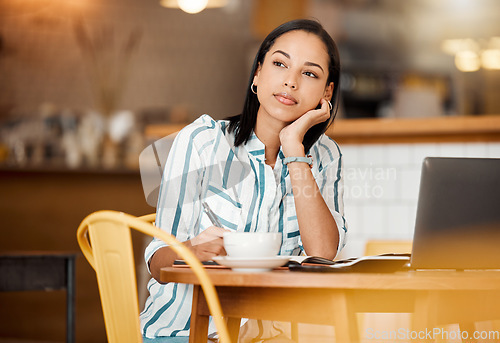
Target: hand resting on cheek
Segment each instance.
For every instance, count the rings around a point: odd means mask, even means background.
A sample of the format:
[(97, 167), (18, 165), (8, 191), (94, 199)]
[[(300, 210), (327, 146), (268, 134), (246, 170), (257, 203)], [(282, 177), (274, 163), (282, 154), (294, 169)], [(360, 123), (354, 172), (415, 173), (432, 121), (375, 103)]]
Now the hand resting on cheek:
[(330, 115), (328, 102), (324, 99), (320, 100), (321, 107), (318, 109), (314, 109), (307, 112), (299, 118), (285, 127), (281, 130), (279, 136), (283, 151), (286, 156), (294, 156), (301, 153), (296, 149), (300, 149), (304, 137), (307, 131), (312, 127), (329, 119)]

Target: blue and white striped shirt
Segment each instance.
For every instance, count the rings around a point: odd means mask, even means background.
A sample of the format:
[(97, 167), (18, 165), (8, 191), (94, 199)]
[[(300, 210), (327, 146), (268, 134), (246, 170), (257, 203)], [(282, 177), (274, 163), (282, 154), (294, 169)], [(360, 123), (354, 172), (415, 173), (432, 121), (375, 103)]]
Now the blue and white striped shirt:
[[(234, 147), (234, 133), (228, 133), (228, 121), (217, 121), (205, 114), (177, 134), (165, 166), (158, 200), (156, 225), (175, 236), (181, 241), (189, 240), (213, 224), (203, 212), (201, 202), (206, 201), (226, 229), (253, 232), (257, 231), (282, 232), (283, 240), (280, 255), (298, 255), (303, 250), (287, 166), (282, 163), (284, 156), (280, 149), (274, 168), (265, 164), (265, 146), (254, 133), (245, 145)], [(152, 278), (148, 284), (149, 296), (140, 317), (142, 332), (145, 337), (152, 338), (160, 336), (189, 336), (192, 293), (192, 286), (173, 283), (161, 284)], [(342, 157), (339, 146), (331, 139), (323, 134), (310, 150), (313, 160), (312, 173), (338, 227), (340, 239), (338, 252), (344, 246), (347, 228), (343, 215), (343, 198)], [(154, 239), (145, 250), (145, 258), (148, 262), (154, 252), (165, 245), (162, 241)], [(216, 332), (211, 322), (210, 332)]]

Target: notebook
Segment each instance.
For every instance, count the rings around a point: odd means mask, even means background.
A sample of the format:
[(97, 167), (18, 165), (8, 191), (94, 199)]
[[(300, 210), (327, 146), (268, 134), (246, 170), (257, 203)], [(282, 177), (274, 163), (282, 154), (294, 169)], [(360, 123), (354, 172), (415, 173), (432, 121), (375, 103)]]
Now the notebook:
[(292, 258), (288, 265), (289, 270), (293, 271), (310, 272), (337, 272), (384, 273), (392, 273), (398, 271), (405, 270), (409, 260), (410, 259), (409, 254), (382, 254), (384, 255), (366, 256), (333, 261), (324, 259), (320, 257), (308, 257), (302, 261)]
[(500, 269), (500, 159), (476, 158), (444, 158), (428, 157), (423, 161), (412, 251), (410, 265), (412, 269)]

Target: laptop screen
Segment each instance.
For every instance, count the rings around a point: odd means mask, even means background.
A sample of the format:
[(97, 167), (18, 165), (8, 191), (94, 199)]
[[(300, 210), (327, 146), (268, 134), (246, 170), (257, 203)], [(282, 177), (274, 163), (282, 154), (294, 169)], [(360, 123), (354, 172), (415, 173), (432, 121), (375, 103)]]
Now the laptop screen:
[(474, 158), (443, 158), (427, 157), (423, 162), (412, 252), (411, 265), (412, 269), (500, 269), (500, 159)]

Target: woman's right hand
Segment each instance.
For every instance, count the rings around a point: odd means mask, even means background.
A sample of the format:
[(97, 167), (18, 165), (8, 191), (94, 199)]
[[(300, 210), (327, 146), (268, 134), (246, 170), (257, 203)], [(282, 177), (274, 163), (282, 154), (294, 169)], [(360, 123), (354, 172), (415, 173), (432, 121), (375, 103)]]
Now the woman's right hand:
[[(223, 233), (229, 231), (225, 229), (213, 226), (211, 226), (190, 240), (183, 242), (185, 246), (192, 251), (195, 256), (201, 261), (206, 261), (210, 260), (215, 256), (222, 255), (226, 255), (226, 254), (223, 244)], [(160, 274), (161, 268), (168, 266), (172, 266), (174, 261), (179, 258), (174, 250), (167, 246), (159, 249), (154, 253), (150, 261), (150, 268), (151, 274), (157, 281), (161, 283), (160, 278)]]
[(213, 226), (211, 226), (190, 240), (184, 243), (194, 254), (200, 261), (204, 261), (211, 260), (215, 256), (226, 255), (223, 243), (223, 232), (229, 232), (229, 230)]

